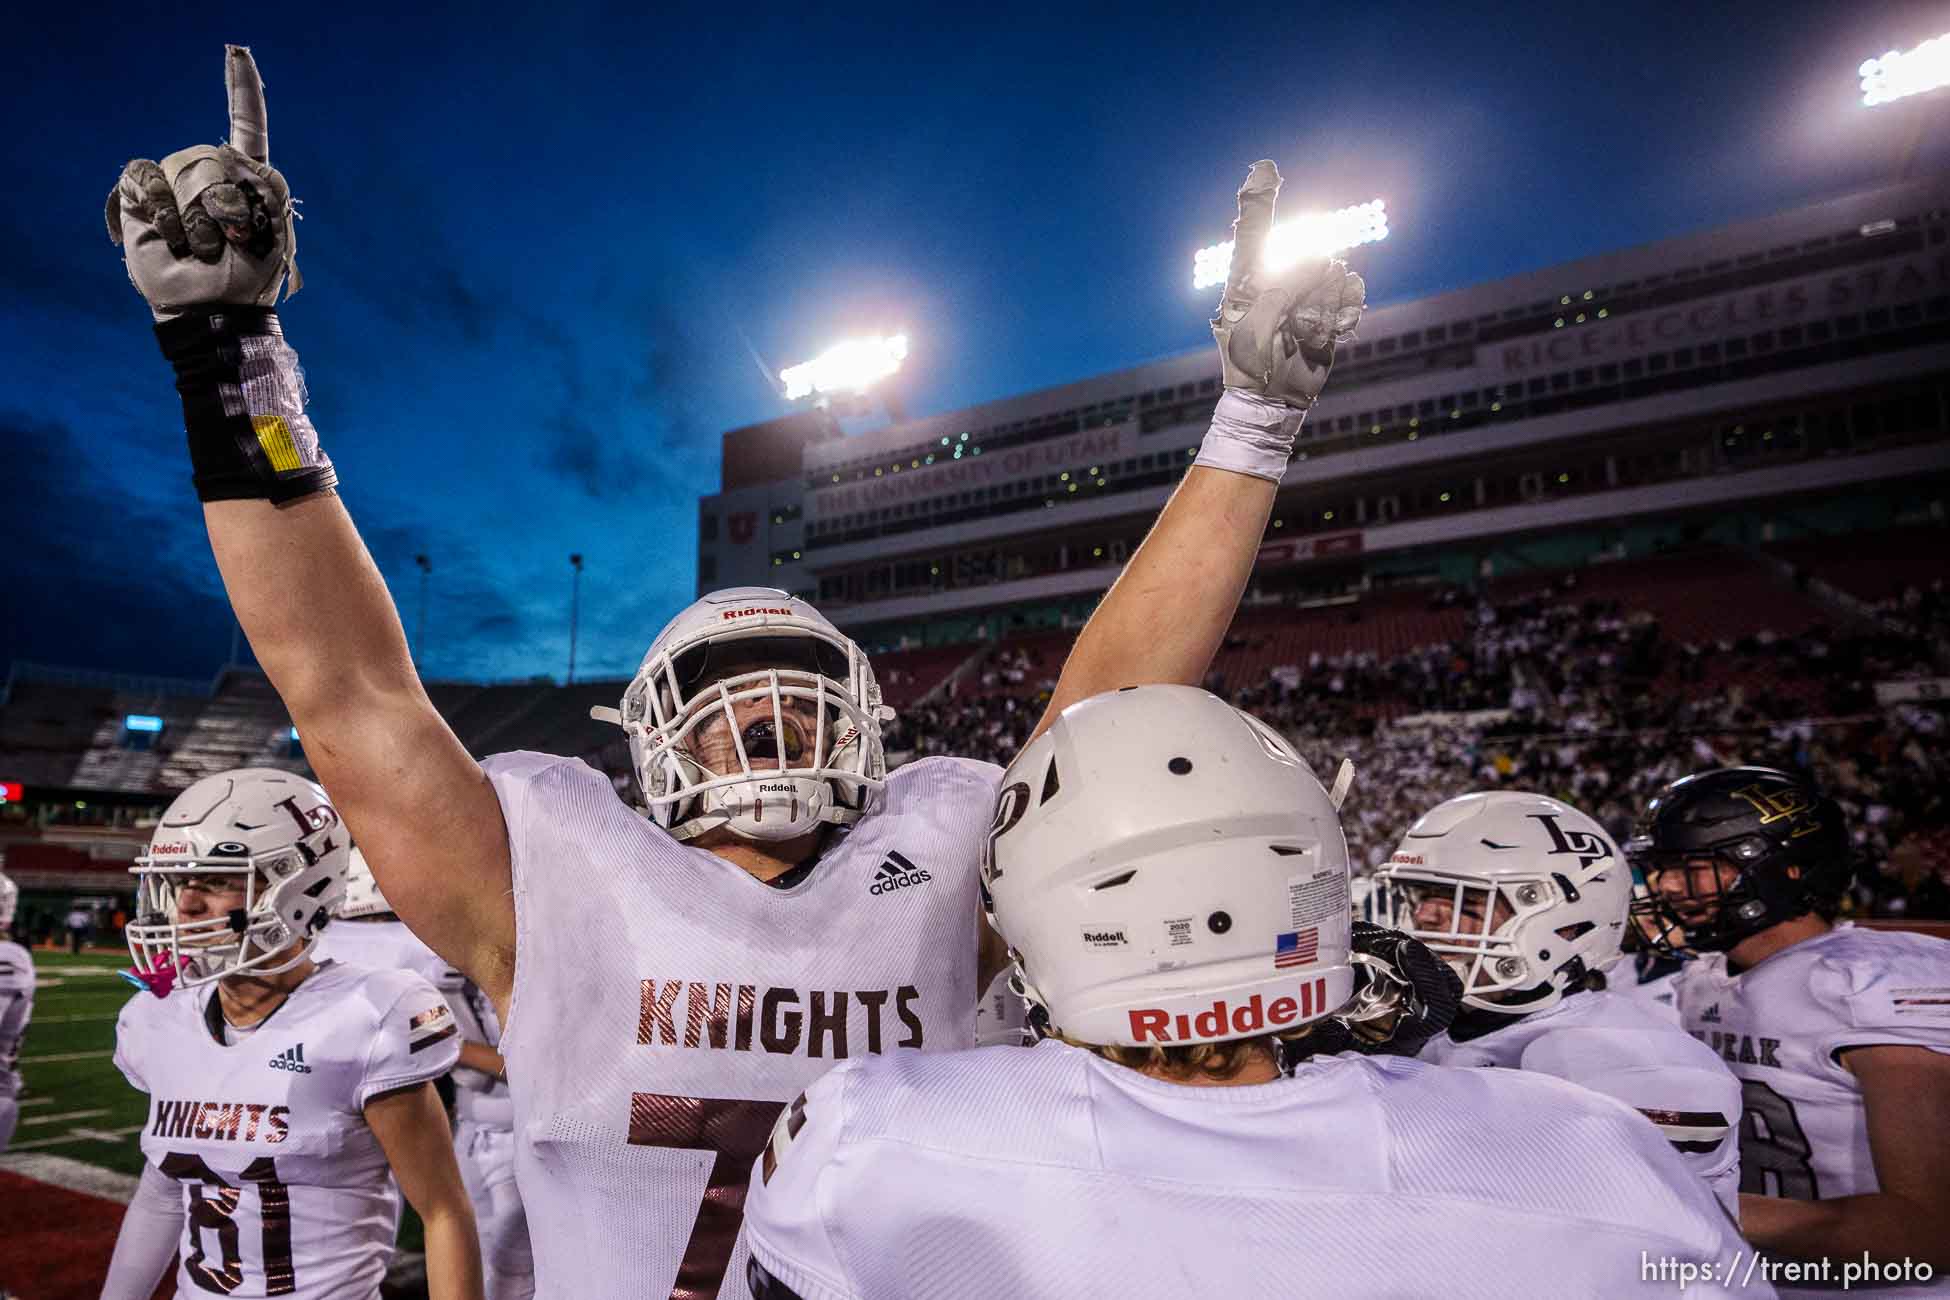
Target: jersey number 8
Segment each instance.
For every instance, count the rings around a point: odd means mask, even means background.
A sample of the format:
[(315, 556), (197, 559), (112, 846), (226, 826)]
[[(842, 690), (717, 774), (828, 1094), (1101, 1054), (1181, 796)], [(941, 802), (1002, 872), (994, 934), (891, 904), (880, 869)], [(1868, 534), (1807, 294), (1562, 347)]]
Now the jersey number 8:
[[(205, 1290), (227, 1295), (242, 1286), (244, 1276), (235, 1217), (243, 1190), (220, 1177), (198, 1155), (176, 1152), (166, 1155), (158, 1167), (163, 1174), (188, 1184), (186, 1231), (192, 1250), (183, 1263), (193, 1282)], [(289, 1190), (278, 1178), (273, 1158), (260, 1156), (239, 1173), (239, 1180), (257, 1187), (262, 1231), (261, 1252), (265, 1270), (264, 1295), (292, 1294), (296, 1286), (292, 1250)], [(215, 1234), (222, 1261), (214, 1267), (205, 1252), (205, 1231)]]

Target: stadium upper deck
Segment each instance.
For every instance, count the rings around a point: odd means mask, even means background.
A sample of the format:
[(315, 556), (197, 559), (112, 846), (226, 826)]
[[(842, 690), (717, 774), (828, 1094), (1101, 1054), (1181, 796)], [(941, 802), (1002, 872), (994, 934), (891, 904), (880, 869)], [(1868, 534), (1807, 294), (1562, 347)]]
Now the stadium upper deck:
[[(1940, 495), (1949, 466), (1950, 177), (1937, 176), (1370, 311), (1305, 428), (1278, 504), (1262, 567), (1484, 543), (1585, 523), (1879, 492), (1885, 517), (1903, 493)], [(847, 438), (825, 437), (806, 414), (727, 434), (723, 491), (700, 500), (699, 585), (774, 584), (814, 597), (844, 626), (889, 629), (915, 619), (961, 615), (1100, 592), (1188, 465), (1219, 389), (1211, 353), (1204, 348), (1127, 370)]]

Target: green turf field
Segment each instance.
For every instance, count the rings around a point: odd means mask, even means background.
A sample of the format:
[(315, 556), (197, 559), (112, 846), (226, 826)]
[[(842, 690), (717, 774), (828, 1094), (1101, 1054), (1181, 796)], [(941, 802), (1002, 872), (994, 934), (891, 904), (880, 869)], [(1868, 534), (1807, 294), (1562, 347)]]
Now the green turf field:
[[(136, 990), (116, 974), (131, 962), (126, 949), (87, 949), (79, 956), (42, 949), (31, 950), (38, 977), (34, 1012), (18, 1061), (24, 1082), (19, 1123), (8, 1153), (42, 1151), (132, 1175), (139, 1174), (144, 1162), (137, 1136), (148, 1115), (148, 1096), (131, 1087), (112, 1063), (116, 1015)], [(410, 1252), (422, 1249), (421, 1225), (409, 1206), (405, 1207), (399, 1245)]]
[(44, 1151), (129, 1174), (138, 1174), (143, 1163), (136, 1136), (147, 1116), (148, 1097), (130, 1087), (112, 1063), (116, 1014), (135, 991), (114, 973), (130, 963), (125, 949), (86, 950), (79, 956), (34, 949), (37, 983), (34, 1010), (19, 1062), (24, 1081), (20, 1121), (9, 1151)]

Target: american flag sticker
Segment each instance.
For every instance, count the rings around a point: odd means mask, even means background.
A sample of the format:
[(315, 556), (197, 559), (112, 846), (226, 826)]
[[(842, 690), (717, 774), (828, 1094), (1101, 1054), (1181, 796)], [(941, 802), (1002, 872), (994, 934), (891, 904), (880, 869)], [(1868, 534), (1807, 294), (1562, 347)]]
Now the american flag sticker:
[(1274, 964), (1276, 968), (1287, 968), (1311, 963), (1316, 959), (1318, 947), (1318, 926), (1311, 926), (1301, 930), (1277, 934)]

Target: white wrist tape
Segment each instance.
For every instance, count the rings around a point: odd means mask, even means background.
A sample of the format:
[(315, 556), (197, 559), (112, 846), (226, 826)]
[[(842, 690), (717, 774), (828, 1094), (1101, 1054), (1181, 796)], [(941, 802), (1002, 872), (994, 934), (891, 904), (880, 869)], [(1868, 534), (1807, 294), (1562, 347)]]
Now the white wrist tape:
[(1226, 388), (1218, 402), (1194, 464), (1253, 476), (1277, 482), (1282, 479), (1305, 413), (1278, 401), (1234, 388)]

